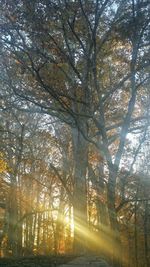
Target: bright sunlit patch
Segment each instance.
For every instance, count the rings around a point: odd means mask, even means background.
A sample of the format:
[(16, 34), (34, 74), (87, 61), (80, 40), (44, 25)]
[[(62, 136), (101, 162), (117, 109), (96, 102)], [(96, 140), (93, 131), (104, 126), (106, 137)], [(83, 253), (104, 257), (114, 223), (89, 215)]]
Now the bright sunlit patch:
[(90, 251), (96, 251), (99, 253), (110, 256), (111, 259), (112, 255), (114, 257), (118, 260), (122, 261), (121, 245), (122, 244), (118, 243), (119, 239), (119, 232), (118, 234), (111, 230), (110, 227), (102, 224), (100, 226), (100, 231), (94, 229), (90, 229), (86, 223), (81, 220), (80, 215), (76, 220), (74, 227), (76, 232), (78, 233), (78, 241), (83, 245)]

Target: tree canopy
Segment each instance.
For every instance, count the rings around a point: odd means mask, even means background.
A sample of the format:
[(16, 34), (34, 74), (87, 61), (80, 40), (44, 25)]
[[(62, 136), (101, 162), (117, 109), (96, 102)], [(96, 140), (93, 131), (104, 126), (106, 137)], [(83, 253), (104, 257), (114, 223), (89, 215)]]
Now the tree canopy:
[[(6, 199), (8, 189), (4, 190), (3, 201), (10, 203), (7, 209), (10, 218), (5, 218), (7, 227), (4, 232), (8, 239), (7, 246), (15, 255), (24, 247), (32, 251), (36, 242), (36, 249), (40, 252), (40, 238), (43, 245), (50, 241), (51, 235), (54, 243), (49, 247), (45, 245), (45, 253), (51, 250), (57, 252), (61, 251), (61, 245), (77, 253), (83, 253), (90, 250), (100, 251), (112, 259), (114, 266), (120, 266), (120, 260), (126, 266), (125, 257), (121, 253), (121, 243), (125, 246), (132, 245), (131, 236), (134, 235), (134, 245), (133, 256), (127, 255), (130, 266), (142, 266), (138, 254), (138, 242), (143, 242), (144, 252), (143, 260), (148, 267), (149, 263), (148, 239), (149, 215), (149, 192), (146, 185), (149, 181), (148, 153), (150, 117), (149, 62), (150, 8), (148, 0), (130, 0), (126, 1), (116, 0), (59, 0), (51, 1), (47, 0), (19, 1), (6, 0), (1, 2), (2, 6), (0, 23), (1, 39), (1, 73), (0, 104), (2, 121), (0, 125), (0, 130), (3, 139), (2, 152), (2, 162), (6, 161), (8, 168), (2, 175), (2, 180), (6, 182), (11, 194), (11, 199)], [(21, 212), (22, 202), (29, 187), (30, 189), (30, 208), (24, 207)], [(41, 238), (42, 232), (42, 226), (48, 233)], [(138, 235), (138, 227), (142, 224), (142, 233)], [(31, 197), (34, 189), (36, 193), (33, 200)], [(142, 168), (146, 169), (146, 174), (142, 175)], [(43, 204), (43, 211), (37, 206)], [(18, 230), (20, 239), (16, 240)]]

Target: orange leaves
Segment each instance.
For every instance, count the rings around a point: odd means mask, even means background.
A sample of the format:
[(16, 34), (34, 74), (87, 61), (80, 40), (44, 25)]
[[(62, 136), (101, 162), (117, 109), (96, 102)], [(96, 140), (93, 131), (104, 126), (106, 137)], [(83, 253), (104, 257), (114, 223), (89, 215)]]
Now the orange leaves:
[(95, 151), (91, 151), (89, 154), (89, 161), (92, 165), (93, 164), (99, 163), (103, 161), (103, 157), (101, 156), (99, 152)]
[(6, 171), (7, 169), (7, 164), (4, 158), (4, 156), (2, 152), (0, 152), (0, 173), (2, 173)]

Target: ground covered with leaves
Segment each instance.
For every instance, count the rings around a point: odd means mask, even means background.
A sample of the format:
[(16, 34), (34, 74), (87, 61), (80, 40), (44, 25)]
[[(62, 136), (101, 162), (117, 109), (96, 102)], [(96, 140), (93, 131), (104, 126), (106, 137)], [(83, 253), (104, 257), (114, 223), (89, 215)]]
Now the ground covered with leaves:
[(35, 256), (31, 257), (13, 258), (1, 258), (0, 261), (0, 267), (37, 267), (55, 267), (68, 262), (72, 260), (75, 257), (73, 256), (68, 256), (64, 255), (66, 256)]

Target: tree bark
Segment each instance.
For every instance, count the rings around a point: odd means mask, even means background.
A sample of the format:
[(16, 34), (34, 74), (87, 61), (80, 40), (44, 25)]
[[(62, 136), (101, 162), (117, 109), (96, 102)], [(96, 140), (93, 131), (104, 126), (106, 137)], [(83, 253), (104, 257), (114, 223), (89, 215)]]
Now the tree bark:
[(148, 235), (148, 216), (149, 218), (148, 210), (149, 212), (148, 205), (148, 201), (146, 201), (145, 203), (145, 207), (144, 222), (144, 239), (145, 251), (145, 255), (146, 267), (150, 266), (149, 252), (149, 248)]
[(87, 219), (87, 197), (86, 178), (87, 164), (88, 146), (86, 141), (79, 130), (77, 129), (73, 129), (72, 132), (73, 141), (74, 165), (74, 187), (73, 198), (74, 222), (74, 253), (78, 254), (82, 254), (85, 253), (86, 249), (87, 239), (87, 226), (88, 228)]
[(16, 183), (14, 182), (12, 182), (12, 184), (10, 188), (9, 202), (8, 213), (8, 247), (8, 253), (10, 257), (10, 255), (17, 256), (17, 231), (16, 226), (18, 219), (18, 208), (16, 196)]
[(116, 178), (117, 174), (116, 170), (112, 167), (112, 171), (111, 169), (109, 175), (109, 180), (107, 190), (107, 195), (108, 211), (110, 226), (111, 238), (110, 251), (111, 249), (110, 253), (112, 256), (113, 266), (118, 267), (122, 266), (121, 265), (121, 253), (122, 255), (121, 246), (121, 241), (120, 237), (119, 224), (117, 218), (117, 214), (115, 206), (115, 196)]

